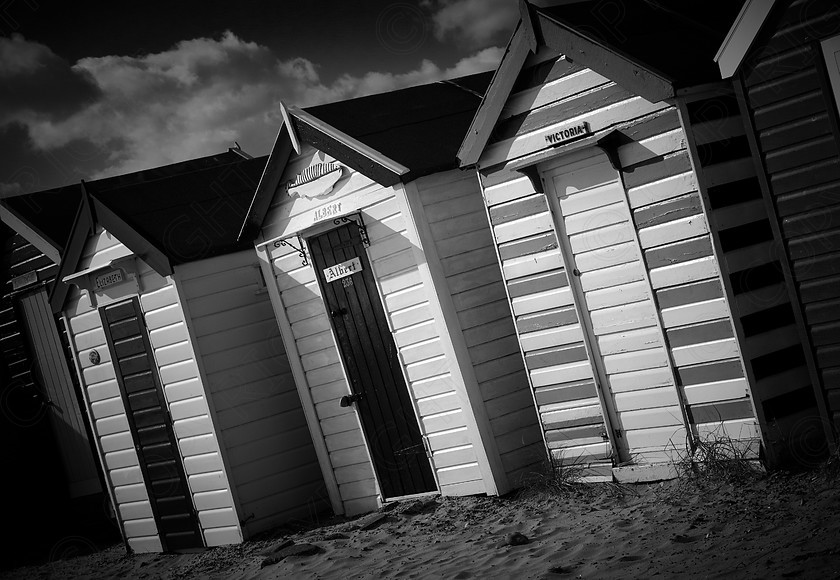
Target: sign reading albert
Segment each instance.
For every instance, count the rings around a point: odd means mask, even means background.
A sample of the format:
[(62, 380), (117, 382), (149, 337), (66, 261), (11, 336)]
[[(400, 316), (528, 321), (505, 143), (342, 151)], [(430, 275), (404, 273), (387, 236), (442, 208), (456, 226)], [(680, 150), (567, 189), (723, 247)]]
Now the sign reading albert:
[(362, 270), (361, 260), (357, 257), (354, 258), (324, 269), (323, 271), (326, 283), (335, 281), (359, 272)]

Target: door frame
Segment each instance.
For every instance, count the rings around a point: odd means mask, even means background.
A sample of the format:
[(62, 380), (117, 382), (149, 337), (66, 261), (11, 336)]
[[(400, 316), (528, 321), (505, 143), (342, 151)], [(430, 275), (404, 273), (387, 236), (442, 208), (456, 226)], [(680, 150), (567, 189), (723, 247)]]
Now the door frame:
[(536, 166), (550, 212), (569, 285), (572, 289), (574, 307), (583, 331), (583, 340), (591, 366), (594, 372), (597, 391), (614, 458), (614, 467), (630, 460), (628, 451), (622, 454), (622, 448), (618, 445), (616, 432), (617, 414), (612, 401), (612, 395), (606, 393), (608, 380), (592, 325), (590, 314), (585, 304), (585, 298), (579, 276), (568, 270), (568, 264), (574, 264), (572, 251), (568, 244), (568, 238), (562, 213), (551, 175), (563, 167), (595, 156), (604, 152), (593, 146), (564, 155), (559, 154), (541, 162)]
[[(379, 281), (373, 269), (373, 264), (368, 252), (369, 246), (362, 210), (342, 215), (302, 230), (296, 234), (309, 261), (309, 266), (316, 269), (310, 246), (310, 240), (354, 222), (365, 232), (362, 236), (362, 249), (372, 273), (377, 299), (383, 311), (386, 324), (392, 337), (394, 333), (390, 316), (385, 306)], [(358, 408), (354, 407), (354, 415), (362, 437), (376, 484), (380, 505), (393, 500), (440, 494), (440, 484), (428, 441), (416, 401), (411, 390), (404, 363), (397, 348), (396, 354), (413, 415), (416, 421), (425, 449), (425, 453), (435, 485), (436, 490), (403, 496), (385, 497), (383, 493), (379, 475), (377, 471), (367, 434), (362, 423)], [(345, 382), (350, 389), (350, 381), (345, 360), (338, 339), (333, 320), (329, 313), (321, 281), (316, 271), (316, 280), (319, 289), (321, 302), (328, 316), (333, 344), (337, 352)]]
[[(570, 152), (565, 155), (559, 154), (541, 162), (538, 167), (539, 173), (557, 231), (564, 239), (568, 240), (558, 197), (552, 180), (546, 179), (547, 176), (563, 167), (599, 156), (603, 156), (605, 161), (609, 163), (621, 187), (634, 242), (639, 251), (639, 261), (642, 268), (644, 281), (650, 292), (650, 299), (655, 311), (655, 325), (662, 338), (662, 347), (668, 361), (667, 366), (679, 404), (682, 422), (687, 434), (693, 437), (696, 430), (687, 416), (687, 406), (676, 373), (677, 368), (662, 319), (662, 314), (656, 298), (656, 293), (650, 280), (650, 274), (639, 238), (622, 173), (616, 166), (609, 150), (598, 144)], [(599, 385), (599, 393), (604, 411), (609, 415), (610, 439), (619, 459), (620, 454), (613, 438), (616, 434), (615, 428), (617, 412), (614, 406), (612, 392), (608, 396)], [(576, 308), (580, 308), (579, 301), (582, 301), (585, 308), (585, 299), (578, 276), (572, 276), (575, 280), (574, 296)], [(586, 308), (586, 322), (585, 343), (592, 339), (597, 346), (597, 339), (594, 335), (588, 310)], [(595, 365), (604, 385), (608, 384), (603, 366), (603, 358), (599, 351)], [(566, 243), (558, 239), (564, 261), (571, 250)], [(627, 448), (628, 458), (622, 462), (634, 462), (629, 448)], [(686, 452), (690, 452), (692, 448), (687, 445)]]

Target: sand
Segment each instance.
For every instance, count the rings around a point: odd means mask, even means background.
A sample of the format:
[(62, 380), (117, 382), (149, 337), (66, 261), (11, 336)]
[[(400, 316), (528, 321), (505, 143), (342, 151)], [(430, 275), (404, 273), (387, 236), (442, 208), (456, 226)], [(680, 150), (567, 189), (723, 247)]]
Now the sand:
[[(296, 531), (280, 530), (240, 545), (212, 549), (196, 554), (126, 554), (121, 544), (90, 555), (2, 572), (1, 578), (220, 578), (231, 579), (306, 578), (544, 578), (840, 578), (840, 493), (837, 478), (820, 473), (766, 475), (735, 482), (677, 480), (663, 483), (627, 486), (588, 485), (560, 493), (534, 490), (509, 497), (434, 498), (391, 504), (379, 513), (352, 520), (335, 518)], [(290, 542), (297, 556), (274, 550)]]

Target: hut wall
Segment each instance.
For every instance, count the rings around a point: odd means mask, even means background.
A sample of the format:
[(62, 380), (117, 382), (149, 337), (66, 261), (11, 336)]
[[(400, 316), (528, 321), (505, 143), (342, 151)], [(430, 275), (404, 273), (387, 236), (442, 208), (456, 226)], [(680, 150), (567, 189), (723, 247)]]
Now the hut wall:
[(251, 535), (291, 520), (311, 518), (329, 507), (322, 476), (281, 337), (255, 254), (251, 250), (176, 266), (178, 289), (185, 302), (196, 353), (200, 358), (206, 388), (211, 401), (220, 442), (223, 448), (244, 528)]
[[(760, 435), (728, 301), (723, 290), (718, 259), (714, 251), (690, 159), (685, 136), (675, 107), (643, 120), (624, 132), (636, 142), (618, 148), (618, 153), (625, 187), (657, 304), (690, 423), (701, 440), (731, 440), (745, 443), (739, 450), (751, 457), (758, 457)], [(643, 150), (653, 147), (659, 155), (648, 159)]]
[[(268, 240), (290, 236), (319, 222), (330, 223), (331, 217), (319, 217), (318, 210), (330, 206), (341, 215), (361, 211), (370, 241), (367, 251), (419, 419), (422, 433), (426, 436), (433, 455), (433, 466), (441, 494), (483, 493), (485, 488), (473, 441), (477, 439), (464, 429), (469, 423), (454, 384), (449, 361), (444, 354), (439, 324), (430, 301), (435, 294), (420, 269), (403, 213), (392, 188), (384, 188), (363, 175), (345, 167), (346, 173), (328, 197), (311, 199), (289, 197), (282, 188), (276, 194), (264, 223), (262, 237)], [(268, 256), (280, 298), (278, 320), (281, 325), (289, 324), (294, 345), (287, 344), (290, 356), (300, 356), (305, 384), (314, 405), (344, 509), (351, 514), (376, 509), (378, 489), (358, 418), (353, 407), (339, 407), (339, 398), (350, 392), (312, 265), (303, 266), (297, 251), (278, 242), (268, 244)], [(316, 152), (308, 146), (299, 156), (289, 161), (284, 180), (291, 179), (309, 165)]]
[(545, 460), (545, 450), (527, 376), (517, 340), (516, 330), (510, 315), (510, 308), (483, 202), (479, 182), (473, 173), (454, 171), (418, 179), (415, 183), (451, 298), (481, 393), (502, 463), (510, 485), (517, 486), (523, 477), (540, 469)]
[[(65, 332), (57, 323), (47, 303), (47, 290), (57, 271), (57, 265), (19, 234), (11, 234), (6, 248), (8, 268), (0, 303), (0, 340), (4, 364), (8, 365), (15, 387), (40, 393), (40, 415), (49, 423), (58, 449), (71, 498), (93, 494), (101, 491), (100, 480), (88, 434), (85, 416), (80, 407), (77, 393), (76, 376), (62, 342)], [(14, 416), (14, 410), (10, 409), (9, 413)]]
[[(825, 405), (834, 430), (840, 428), (840, 225), (840, 137), (836, 97), (831, 88), (825, 67), (837, 67), (836, 61), (827, 64), (818, 40), (840, 34), (840, 16), (836, 3), (828, 0), (801, 0), (793, 2), (778, 15), (771, 15), (770, 30), (763, 32), (756, 47), (747, 55), (740, 72), (744, 101), (747, 106), (761, 170), (766, 176), (765, 199), (772, 211), (770, 218), (777, 223), (811, 344), (802, 347), (812, 349), (824, 402), (805, 392), (812, 387), (804, 373), (792, 382), (800, 391), (797, 397), (790, 395), (768, 414), (784, 413), (795, 407), (806, 413), (806, 408)], [(818, 418), (806, 421), (813, 428)]]
[[(178, 296), (171, 277), (164, 278), (138, 260), (141, 305), (192, 496), (206, 545), (210, 546), (240, 542), (242, 537), (213, 425)], [(112, 487), (126, 538), (131, 548), (138, 552), (158, 551), (162, 548), (142, 474), (99, 313), (91, 304), (88, 293), (73, 289), (65, 308), (99, 445), (103, 454), (108, 481)], [(86, 245), (78, 270), (97, 267), (119, 257), (131, 255), (130, 251), (110, 233), (99, 228)], [(116, 297), (127, 282), (107, 289), (109, 294)], [(102, 358), (95, 366), (88, 357), (94, 348)], [(131, 291), (127, 288), (123, 291), (127, 297)]]
[[(680, 405), (688, 401), (691, 428), (703, 437), (715, 433), (749, 442), (754, 452), (758, 435), (727, 303), (720, 288), (720, 275), (711, 249), (706, 221), (697, 200), (696, 186), (675, 106), (664, 103), (651, 103), (629, 93), (598, 74), (555, 56), (542, 62), (526, 62), (479, 163), (482, 185), (523, 351), (549, 448), (557, 459), (590, 463), (592, 477), (607, 476), (612, 450), (603, 437), (606, 433), (603, 411), (593, 381), (595, 371), (588, 351), (568, 282), (551, 210), (544, 194), (537, 193), (528, 178), (503, 164), (546, 149), (545, 133), (586, 120), (593, 133), (605, 135), (614, 128), (633, 140), (618, 148), (615, 157), (621, 173), (632, 228), (616, 225), (631, 245), (638, 238), (646, 272), (638, 282), (644, 293), (653, 297), (658, 321), (649, 331), (666, 346), (668, 355), (660, 374), (673, 393), (664, 399), (655, 397), (634, 412), (638, 429), (635, 445), (648, 448), (650, 459), (663, 458), (662, 450), (682, 448), (672, 435), (681, 430)], [(618, 356), (633, 341), (611, 346), (599, 343), (595, 346)], [(656, 427), (658, 414), (671, 413), (677, 421), (669, 427)], [(721, 402), (734, 412), (712, 416)], [(554, 352), (554, 364), (545, 366), (546, 355)], [(667, 366), (675, 369), (677, 392), (673, 376)], [(654, 453), (654, 439), (661, 451)], [(692, 404), (699, 413), (690, 415)]]

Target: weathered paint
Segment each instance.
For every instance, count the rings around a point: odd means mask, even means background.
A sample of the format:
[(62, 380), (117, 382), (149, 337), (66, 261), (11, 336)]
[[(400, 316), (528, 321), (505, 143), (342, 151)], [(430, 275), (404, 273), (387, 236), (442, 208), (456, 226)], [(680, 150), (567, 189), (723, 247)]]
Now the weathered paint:
[[(668, 371), (670, 362), (656, 313), (652, 290), (647, 282), (639, 245), (634, 236), (630, 210), (619, 175), (602, 152), (588, 151), (569, 159), (565, 158), (540, 166), (549, 194), (557, 198), (559, 228), (568, 238), (570, 247), (578, 235), (588, 236), (588, 245), (577, 244), (579, 251), (569, 250), (568, 257), (577, 269), (580, 288), (577, 298), (587, 317), (597, 350), (593, 349), (594, 365), (599, 369), (607, 402), (612, 412), (612, 426), (620, 462), (632, 460), (639, 464), (648, 463), (650, 454), (658, 458), (664, 449), (673, 454), (673, 460), (685, 452), (686, 432), (673, 374)], [(611, 228), (609, 235), (597, 235), (605, 221)], [(648, 339), (639, 346), (639, 337)]]
[[(242, 536), (227, 477), (219, 455), (219, 446), (186, 325), (184, 313), (171, 277), (162, 277), (138, 259), (138, 285), (129, 280), (108, 288), (98, 296), (98, 306), (138, 293), (150, 339), (192, 496), (206, 546), (241, 542)], [(161, 546), (126, 415), (122, 402), (99, 313), (92, 305), (88, 293), (74, 289), (65, 308), (97, 437), (97, 442), (103, 454), (107, 476), (115, 498), (128, 544), (135, 551), (161, 551)], [(130, 251), (113, 236), (101, 228), (88, 240), (78, 271), (105, 264), (113, 259), (132, 255)], [(95, 365), (90, 355), (95, 350), (101, 359)]]
[[(691, 422), (691, 406), (735, 401), (720, 428), (755, 440), (758, 430), (729, 428), (755, 419), (750, 407), (727, 298), (723, 294), (719, 269), (676, 106), (650, 102), (621, 90), (605, 78), (557, 57), (522, 72), (479, 164), (481, 181), (521, 346), (550, 448), (561, 438), (553, 429), (571, 429), (562, 449), (578, 446), (585, 453), (605, 448), (592, 439), (594, 426), (613, 421), (612, 428), (631, 432), (621, 443), (628, 454), (649, 462), (672, 460), (685, 451), (686, 421), (694, 436), (709, 436), (717, 431), (708, 423)], [(580, 184), (559, 200), (553, 217), (528, 178), (507, 168), (513, 162), (539, 159), (546, 195), (553, 195), (548, 167), (569, 162), (569, 156), (586, 157), (586, 152), (552, 158), (542, 135), (550, 129), (586, 120), (597, 137), (618, 127), (627, 138), (614, 151), (618, 172), (604, 163), (614, 177), (599, 183), (597, 175), (608, 170), (582, 166), (569, 169)], [(571, 290), (562, 253), (581, 273)], [(609, 415), (601, 407), (593, 380), (603, 381)], [(706, 367), (729, 364), (727, 377), (718, 379)], [(569, 361), (579, 358), (588, 332), (591, 336), (588, 360)], [(584, 312), (588, 322), (581, 328), (578, 312)], [(757, 446), (746, 440), (745, 446), (757, 450)]]
[[(721, 292), (717, 287), (694, 285), (706, 299), (690, 314), (684, 306), (671, 307), (671, 317), (689, 315), (699, 325), (712, 319), (711, 314), (725, 299), (733, 311), (734, 333), (743, 355), (755, 409), (770, 462), (790, 461), (811, 445), (807, 441), (816, 431), (807, 425), (821, 427), (814, 397), (814, 378), (809, 378), (809, 350), (804, 327), (797, 325), (797, 298), (791, 295), (793, 284), (780, 239), (772, 227), (773, 213), (763, 199), (761, 181), (750, 158), (750, 150), (737, 99), (731, 88), (722, 86), (709, 91), (685, 96), (681, 103), (681, 122), (686, 128), (714, 248), (720, 260), (724, 297), (716, 298)], [(731, 342), (716, 340), (717, 352), (722, 353)], [(709, 388), (720, 390), (719, 377), (708, 379)], [(715, 372), (719, 367), (712, 364), (699, 366)], [(709, 361), (716, 352), (698, 353)], [(756, 432), (760, 429), (743, 429), (743, 433)], [(732, 424), (740, 424), (738, 418), (731, 417)], [(734, 388), (724, 392), (734, 394)]]

